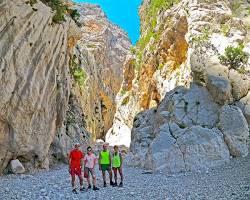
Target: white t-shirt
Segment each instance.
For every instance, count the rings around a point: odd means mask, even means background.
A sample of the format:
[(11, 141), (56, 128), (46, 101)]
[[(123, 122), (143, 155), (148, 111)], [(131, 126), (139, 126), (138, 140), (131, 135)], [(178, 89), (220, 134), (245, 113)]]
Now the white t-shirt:
[(97, 160), (97, 156), (96, 158), (95, 154), (92, 153), (91, 155), (85, 155), (84, 159), (85, 167), (90, 168), (94, 168), (94, 166)]

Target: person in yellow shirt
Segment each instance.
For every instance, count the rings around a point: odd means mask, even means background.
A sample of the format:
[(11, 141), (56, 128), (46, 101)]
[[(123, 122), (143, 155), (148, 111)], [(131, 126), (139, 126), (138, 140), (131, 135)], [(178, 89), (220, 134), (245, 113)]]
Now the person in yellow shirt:
[(119, 148), (116, 144), (114, 147), (114, 153), (112, 159), (112, 166), (114, 174), (115, 182), (113, 185), (113, 186), (117, 186), (117, 172), (118, 170), (121, 180), (121, 181), (119, 185), (119, 187), (123, 187), (123, 178), (122, 165), (122, 161), (123, 161), (121, 153), (119, 152)]
[(105, 188), (107, 186), (106, 181), (106, 171), (108, 171), (110, 180), (110, 184), (112, 187), (113, 183), (112, 178), (111, 161), (111, 155), (108, 149), (108, 145), (106, 142), (103, 146), (103, 150), (100, 152), (99, 157), (99, 170), (103, 171), (102, 172), (102, 175), (104, 184), (103, 184)]

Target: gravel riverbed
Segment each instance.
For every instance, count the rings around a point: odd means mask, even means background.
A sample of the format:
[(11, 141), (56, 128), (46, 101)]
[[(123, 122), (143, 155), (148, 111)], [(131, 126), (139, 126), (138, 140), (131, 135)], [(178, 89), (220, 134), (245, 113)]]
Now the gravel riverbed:
[[(11, 200), (9, 199), (25, 200), (29, 199), (34, 200), (61, 200), (68, 199), (73, 200), (77, 199), (108, 200), (162, 200), (188, 200), (192, 199), (205, 200), (215, 200), (219, 199), (224, 200), (250, 200), (250, 156), (243, 158), (232, 159), (228, 165), (209, 170), (205, 172), (186, 173), (168, 176), (161, 174), (151, 174), (141, 169), (124, 167), (125, 180), (123, 189), (109, 186), (103, 189), (100, 171), (97, 170), (98, 183), (99, 191), (88, 190), (82, 193), (74, 194), (71, 192), (70, 179), (66, 165), (61, 165), (49, 171), (43, 171), (32, 174), (14, 175), (9, 175), (0, 177), (0, 200)], [(85, 185), (86, 188), (86, 180)]]

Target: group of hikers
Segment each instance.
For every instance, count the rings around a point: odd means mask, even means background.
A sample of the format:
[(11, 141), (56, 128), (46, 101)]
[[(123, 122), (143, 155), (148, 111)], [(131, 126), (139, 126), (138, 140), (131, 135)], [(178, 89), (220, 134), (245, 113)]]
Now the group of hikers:
[[(121, 153), (119, 151), (119, 147), (114, 145), (114, 151), (113, 155), (109, 152), (107, 143), (103, 143), (103, 150), (99, 154), (99, 158), (95, 155), (91, 147), (87, 147), (87, 154), (85, 155), (80, 149), (80, 144), (76, 143), (74, 149), (70, 152), (69, 157), (69, 172), (71, 176), (72, 192), (77, 193), (75, 182), (75, 176), (78, 176), (80, 184), (80, 190), (81, 192), (85, 190), (83, 186), (83, 177), (87, 179), (88, 186), (87, 189), (92, 189), (91, 185), (90, 176), (91, 174), (92, 178), (93, 190), (98, 190), (100, 189), (96, 186), (96, 182), (95, 167), (97, 163), (99, 166), (99, 170), (102, 171), (103, 183), (104, 188), (107, 186), (106, 177), (106, 170), (109, 174), (110, 185), (115, 187), (116, 186), (123, 187), (123, 181), (122, 162), (123, 162)], [(117, 179), (117, 174), (119, 171), (121, 181), (118, 186)], [(112, 169), (114, 174), (114, 183), (112, 176)], [(83, 172), (84, 176), (82, 176), (82, 168)]]

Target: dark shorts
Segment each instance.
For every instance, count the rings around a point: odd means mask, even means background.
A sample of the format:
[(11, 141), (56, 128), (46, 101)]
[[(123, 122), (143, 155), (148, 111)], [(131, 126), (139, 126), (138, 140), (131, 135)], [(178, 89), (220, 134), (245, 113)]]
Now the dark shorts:
[(109, 164), (101, 164), (101, 170), (103, 171), (107, 171), (111, 170), (111, 169)]
[(114, 167), (112, 168), (114, 173), (116, 174), (118, 170), (121, 175), (122, 171), (122, 167), (120, 166), (121, 167), (116, 168), (118, 167)]
[(76, 175), (80, 177), (82, 176), (81, 169), (82, 168), (70, 168), (70, 172), (71, 176), (75, 176)]
[(89, 177), (89, 173), (90, 175), (91, 173), (92, 177), (95, 177), (95, 172), (93, 168), (89, 168), (85, 167), (84, 170), (84, 177), (87, 178)]

